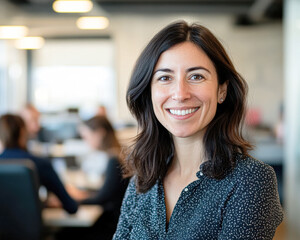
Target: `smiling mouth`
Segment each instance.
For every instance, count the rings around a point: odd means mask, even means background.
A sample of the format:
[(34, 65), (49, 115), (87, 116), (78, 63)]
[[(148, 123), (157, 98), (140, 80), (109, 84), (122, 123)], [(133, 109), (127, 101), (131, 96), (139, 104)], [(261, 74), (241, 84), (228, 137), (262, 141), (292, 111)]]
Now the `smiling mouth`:
[(173, 115), (179, 116), (183, 116), (189, 114), (190, 114), (198, 110), (200, 108), (198, 107), (194, 108), (192, 108), (180, 110), (172, 109), (168, 109), (169, 112)]

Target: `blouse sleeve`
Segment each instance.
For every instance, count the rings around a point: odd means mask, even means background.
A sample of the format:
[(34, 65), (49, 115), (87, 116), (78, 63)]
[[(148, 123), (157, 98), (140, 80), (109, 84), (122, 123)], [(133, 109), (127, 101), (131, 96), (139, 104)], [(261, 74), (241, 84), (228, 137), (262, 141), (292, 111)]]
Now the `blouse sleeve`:
[(130, 239), (130, 235), (132, 228), (132, 222), (131, 220), (134, 216), (134, 211), (136, 204), (136, 199), (137, 197), (134, 178), (132, 178), (129, 184), (124, 197), (121, 209), (121, 213), (119, 219), (118, 226), (117, 224), (117, 229), (114, 235), (113, 240), (125, 240)]
[(40, 170), (39, 174), (40, 176), (41, 182), (47, 189), (48, 190), (54, 193), (62, 203), (64, 209), (69, 213), (75, 213), (78, 209), (78, 203), (72, 198), (70, 196), (67, 192), (63, 184), (54, 170), (50, 162), (43, 159), (41, 159), (40, 162)]
[(221, 240), (235, 240), (239, 239), (248, 240), (269, 240), (273, 239), (274, 234), (277, 227), (281, 222), (283, 218), (283, 214), (278, 195), (276, 177), (275, 173), (271, 167), (263, 164), (263, 167), (257, 167), (254, 169), (249, 169), (250, 171), (242, 173), (240, 179), (228, 198), (223, 210), (223, 219), (220, 233), (218, 239)]

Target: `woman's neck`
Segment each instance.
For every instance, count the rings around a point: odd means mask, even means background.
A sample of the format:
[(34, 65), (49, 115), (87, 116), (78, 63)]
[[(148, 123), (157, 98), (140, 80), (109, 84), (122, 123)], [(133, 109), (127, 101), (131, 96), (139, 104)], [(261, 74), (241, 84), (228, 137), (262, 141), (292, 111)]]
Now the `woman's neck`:
[(200, 166), (205, 160), (205, 153), (202, 138), (197, 137), (181, 138), (174, 137), (173, 140), (174, 140), (175, 152), (174, 158), (172, 163), (172, 167), (178, 171), (180, 175), (184, 175), (188, 176), (189, 174), (193, 174), (198, 171)]

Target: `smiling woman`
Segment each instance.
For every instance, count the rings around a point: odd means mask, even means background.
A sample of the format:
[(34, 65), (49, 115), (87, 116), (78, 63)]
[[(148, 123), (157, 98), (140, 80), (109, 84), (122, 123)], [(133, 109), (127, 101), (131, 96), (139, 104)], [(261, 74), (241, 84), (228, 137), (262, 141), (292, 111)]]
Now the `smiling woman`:
[(202, 141), (206, 127), (215, 115), (218, 101), (221, 103), (221, 98), (225, 98), (227, 87), (227, 81), (219, 86), (216, 71), (214, 65), (203, 51), (192, 42), (183, 42), (162, 53), (156, 65), (151, 85), (151, 94), (153, 109), (156, 116), (161, 124), (175, 137), (187, 137), (195, 134), (199, 134), (198, 141)]
[(134, 175), (128, 188), (123, 202), (119, 224), (113, 239), (231, 239), (272, 239), (276, 229), (283, 217), (282, 209), (279, 202), (275, 173), (271, 167), (251, 157), (248, 153), (252, 145), (243, 138), (242, 129), (246, 105), (247, 85), (244, 79), (238, 74), (223, 47), (213, 34), (206, 28), (197, 24), (189, 25), (184, 21), (171, 24), (160, 31), (149, 43), (139, 57), (132, 75), (127, 93), (127, 101), (129, 108), (138, 121), (140, 132), (126, 162), (127, 173)]

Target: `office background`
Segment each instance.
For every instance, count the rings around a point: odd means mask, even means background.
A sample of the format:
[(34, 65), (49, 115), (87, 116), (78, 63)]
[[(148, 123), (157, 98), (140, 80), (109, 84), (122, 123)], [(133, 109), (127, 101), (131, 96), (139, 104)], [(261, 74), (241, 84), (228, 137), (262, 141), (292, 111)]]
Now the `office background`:
[[(29, 29), (29, 36), (43, 36), (46, 42), (40, 50), (24, 50), (16, 49), (13, 40), (0, 40), (0, 114), (8, 111), (17, 112), (28, 101), (32, 101), (44, 115), (43, 122), (51, 122), (50, 114), (61, 112), (65, 109), (78, 109), (82, 117), (89, 117), (99, 105), (105, 105), (113, 122), (120, 125), (135, 123), (126, 106), (125, 96), (130, 75), (136, 59), (145, 45), (158, 30), (172, 21), (183, 19), (189, 22), (199, 22), (213, 31), (225, 46), (237, 69), (245, 78), (249, 85), (249, 108), (254, 124), (262, 130), (261, 139), (255, 139), (264, 141), (274, 129), (280, 120), (283, 110), (285, 131), (282, 154), (284, 169), (284, 190), (287, 227), (291, 239), (299, 238), (300, 194), (299, 188), (300, 178), (300, 154), (299, 150), (300, 138), (300, 117), (299, 106), (300, 72), (299, 68), (300, 46), (300, 2), (296, 0), (275, 1), (257, 0), (248, 0), (230, 1), (226, 0), (200, 1), (163, 1), (153, 1), (147, 4), (142, 1), (131, 1), (131, 5), (123, 1), (94, 1), (93, 11), (86, 14), (64, 14), (54, 13), (51, 8), (52, 1), (34, 0), (21, 1), (15, 0), (0, 2), (0, 25), (26, 25)], [(75, 23), (78, 17), (87, 15), (100, 15), (109, 18), (109, 26), (102, 30), (79, 30)]]

